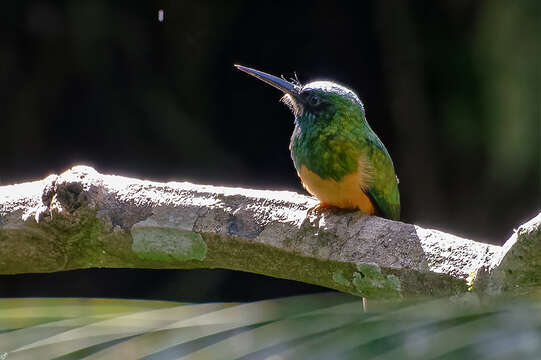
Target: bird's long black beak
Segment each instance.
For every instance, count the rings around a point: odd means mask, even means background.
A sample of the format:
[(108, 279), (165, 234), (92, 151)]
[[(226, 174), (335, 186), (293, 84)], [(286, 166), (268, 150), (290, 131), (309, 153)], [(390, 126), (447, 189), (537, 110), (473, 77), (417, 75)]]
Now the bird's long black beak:
[(299, 86), (280, 78), (260, 71), (240, 65), (235, 64), (234, 66), (238, 69), (244, 72), (257, 78), (291, 96), (295, 99), (300, 99), (299, 90)]

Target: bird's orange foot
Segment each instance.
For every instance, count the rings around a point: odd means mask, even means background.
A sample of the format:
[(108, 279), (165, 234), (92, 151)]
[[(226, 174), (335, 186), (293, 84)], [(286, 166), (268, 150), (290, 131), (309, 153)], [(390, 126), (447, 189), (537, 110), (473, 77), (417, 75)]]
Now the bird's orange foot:
[(309, 215), (311, 215), (315, 213), (315, 215), (320, 215), (323, 210), (323, 209), (331, 207), (330, 205), (324, 203), (320, 203), (310, 208), (307, 213)]

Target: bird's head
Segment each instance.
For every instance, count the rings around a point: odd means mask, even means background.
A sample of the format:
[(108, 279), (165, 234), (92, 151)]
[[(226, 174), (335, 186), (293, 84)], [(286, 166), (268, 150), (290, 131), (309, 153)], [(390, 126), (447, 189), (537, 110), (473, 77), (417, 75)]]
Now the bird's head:
[(250, 68), (239, 65), (235, 65), (238, 69), (251, 75), (280, 90), (284, 93), (282, 100), (292, 111), (298, 121), (303, 121), (311, 122), (315, 119), (324, 120), (325, 118), (332, 119), (337, 111), (345, 112), (360, 112), (362, 114), (361, 118), (364, 119), (364, 109), (362, 103), (354, 92), (347, 88), (329, 81), (316, 81), (303, 85), (297, 80), (290, 82), (278, 77)]

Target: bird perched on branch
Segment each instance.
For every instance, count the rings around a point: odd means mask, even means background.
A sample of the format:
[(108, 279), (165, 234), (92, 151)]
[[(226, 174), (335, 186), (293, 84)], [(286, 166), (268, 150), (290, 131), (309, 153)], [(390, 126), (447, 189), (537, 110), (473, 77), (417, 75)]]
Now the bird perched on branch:
[(292, 82), (260, 71), (239, 65), (235, 65), (238, 69), (255, 77), (280, 90), (284, 93), (282, 100), (291, 110), (295, 117), (295, 127), (291, 138), (290, 149), (295, 168), (306, 190), (319, 199), (320, 207), (333, 206), (340, 208), (357, 208), (367, 214), (373, 214), (396, 220), (400, 218), (400, 199), (397, 179), (391, 157), (383, 144), (370, 127), (366, 119), (363, 104), (354, 92), (338, 84), (327, 81), (317, 81), (303, 85), (297, 80)]

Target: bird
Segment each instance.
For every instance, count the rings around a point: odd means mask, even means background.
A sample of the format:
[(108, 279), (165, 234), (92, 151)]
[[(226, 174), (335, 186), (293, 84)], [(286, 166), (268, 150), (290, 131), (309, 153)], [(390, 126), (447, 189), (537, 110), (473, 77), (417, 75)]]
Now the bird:
[(368, 215), (374, 215), (394, 220), (400, 220), (400, 196), (398, 186), (399, 181), (390, 155), (382, 142), (371, 128), (366, 119), (364, 105), (356, 94), (350, 89), (331, 81), (317, 81), (301, 84), (297, 78), (290, 81), (255, 69), (235, 64), (236, 68), (274, 87), (283, 92), (282, 102), (286, 104), (294, 115), (294, 127), (289, 147), (295, 168), (305, 189), (319, 200), (318, 208), (333, 207), (347, 209), (357, 209)]

